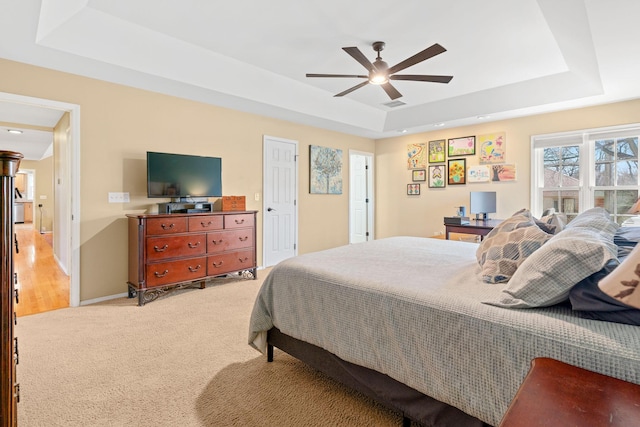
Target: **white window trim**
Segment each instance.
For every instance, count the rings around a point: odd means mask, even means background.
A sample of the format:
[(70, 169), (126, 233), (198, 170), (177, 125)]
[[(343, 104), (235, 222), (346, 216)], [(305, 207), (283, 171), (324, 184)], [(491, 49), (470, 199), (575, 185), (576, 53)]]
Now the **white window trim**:
[[(543, 163), (543, 152), (542, 148), (572, 145), (579, 145), (581, 159), (585, 158), (588, 166), (594, 164), (595, 141), (600, 139), (624, 137), (631, 133), (640, 134), (640, 123), (578, 130), (546, 134), (531, 135), (531, 173), (530, 204), (532, 213), (539, 216), (542, 212), (542, 193), (538, 191), (541, 186), (540, 180), (545, 178), (538, 173), (543, 169), (539, 166)], [(585, 170), (581, 167), (579, 200), (580, 212), (594, 205), (595, 177), (593, 171)], [(585, 186), (585, 174), (590, 181)]]

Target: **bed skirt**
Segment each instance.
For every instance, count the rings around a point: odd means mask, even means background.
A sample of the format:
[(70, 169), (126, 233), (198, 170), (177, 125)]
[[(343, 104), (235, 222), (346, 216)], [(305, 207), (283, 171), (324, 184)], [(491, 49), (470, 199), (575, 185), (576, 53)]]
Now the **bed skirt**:
[(276, 347), (350, 388), (359, 392), (392, 410), (401, 413), (407, 426), (407, 419), (414, 421), (426, 426), (450, 427), (491, 427), (477, 418), (471, 416), (456, 408), (425, 395), (379, 372), (347, 362), (319, 347), (294, 338), (282, 333), (277, 328), (273, 328), (268, 331), (268, 360), (273, 361), (273, 347)]

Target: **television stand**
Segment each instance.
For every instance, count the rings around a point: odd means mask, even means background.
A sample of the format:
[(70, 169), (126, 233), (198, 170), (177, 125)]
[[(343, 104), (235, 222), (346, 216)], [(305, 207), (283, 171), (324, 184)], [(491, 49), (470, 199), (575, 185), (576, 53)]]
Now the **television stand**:
[(158, 203), (158, 213), (161, 214), (186, 213), (208, 213), (213, 212), (213, 203), (205, 202), (197, 202), (193, 203), (181, 202), (173, 202), (169, 203)]

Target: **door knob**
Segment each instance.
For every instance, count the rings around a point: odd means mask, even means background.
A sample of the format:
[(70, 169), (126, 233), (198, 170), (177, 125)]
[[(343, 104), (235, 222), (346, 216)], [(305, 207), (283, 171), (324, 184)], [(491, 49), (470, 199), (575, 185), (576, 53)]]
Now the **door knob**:
[(267, 209), (268, 212), (275, 211), (275, 209), (274, 209), (270, 207), (268, 208)]

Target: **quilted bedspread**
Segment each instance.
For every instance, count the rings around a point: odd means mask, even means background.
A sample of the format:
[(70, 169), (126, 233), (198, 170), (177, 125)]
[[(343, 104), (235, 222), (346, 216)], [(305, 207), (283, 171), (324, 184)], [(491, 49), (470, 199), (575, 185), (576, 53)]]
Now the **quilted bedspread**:
[(266, 333), (273, 325), (286, 334), (326, 349), (344, 360), (379, 371), (427, 395), (456, 407), (492, 425), (498, 425), (535, 357), (548, 357), (621, 379), (640, 384), (640, 328), (633, 326), (585, 319), (572, 315), (570, 307), (560, 306), (532, 309), (507, 309), (481, 303), (498, 297), (503, 285), (482, 283), (475, 255), (477, 244), (463, 242), (411, 237), (393, 237), (302, 255), (285, 261), (274, 267), (266, 279), (256, 299), (250, 322), (249, 344), (262, 352), (266, 351)]

